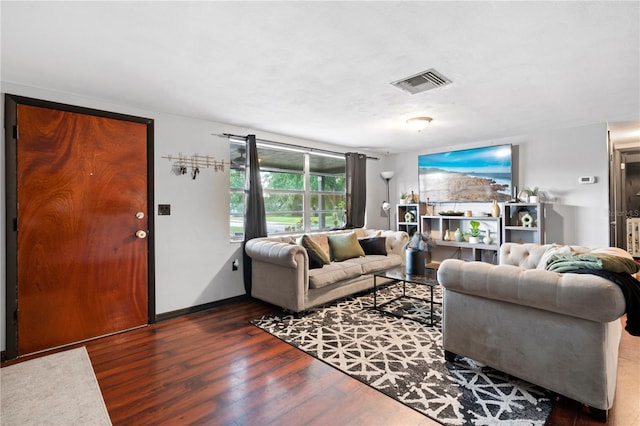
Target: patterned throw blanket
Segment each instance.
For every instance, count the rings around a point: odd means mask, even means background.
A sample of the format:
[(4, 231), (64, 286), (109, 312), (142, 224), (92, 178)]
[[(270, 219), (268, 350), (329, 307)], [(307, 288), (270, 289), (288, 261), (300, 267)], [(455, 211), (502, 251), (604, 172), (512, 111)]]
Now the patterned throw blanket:
[(587, 253), (585, 254), (557, 254), (552, 256), (547, 263), (546, 269), (555, 272), (567, 272), (572, 270), (581, 269), (603, 270), (612, 272), (634, 274), (640, 270), (640, 266), (632, 259), (616, 255), (597, 253)]

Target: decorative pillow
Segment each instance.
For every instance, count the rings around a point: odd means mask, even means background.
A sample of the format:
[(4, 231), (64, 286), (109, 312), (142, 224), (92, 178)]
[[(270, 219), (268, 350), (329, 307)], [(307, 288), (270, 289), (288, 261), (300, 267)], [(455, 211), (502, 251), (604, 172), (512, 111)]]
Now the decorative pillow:
[(322, 248), (312, 240), (310, 236), (305, 234), (300, 239), (299, 244), (306, 249), (309, 256), (310, 264), (310, 270), (311, 268), (311, 260), (313, 256), (314, 261), (320, 261), (321, 265), (330, 264), (330, 258)]
[(307, 248), (305, 248), (306, 251), (308, 255), (309, 263), (309, 270), (314, 269), (319, 269), (323, 267), (324, 266), (324, 262), (316, 252)]
[(311, 233), (313, 234), (307, 234), (310, 239), (322, 250), (326, 258), (330, 260), (330, 249), (328, 241), (327, 234), (323, 233), (316, 233), (318, 234)]
[(387, 255), (386, 244), (386, 237), (372, 237), (368, 238), (360, 238), (358, 241), (363, 250), (366, 255)]
[(365, 256), (365, 254), (359, 243), (355, 233), (351, 232), (352, 233), (329, 235), (328, 240), (333, 260), (337, 261), (341, 261), (353, 258)]

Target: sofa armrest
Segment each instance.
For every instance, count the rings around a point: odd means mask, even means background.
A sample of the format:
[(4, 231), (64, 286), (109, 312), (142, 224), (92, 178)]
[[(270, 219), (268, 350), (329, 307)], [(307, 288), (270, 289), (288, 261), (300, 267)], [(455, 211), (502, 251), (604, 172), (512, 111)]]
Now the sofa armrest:
[(308, 265), (308, 257), (305, 248), (296, 244), (292, 244), (274, 241), (264, 238), (255, 238), (246, 242), (245, 246), (245, 250), (248, 256), (255, 260), (274, 264), (295, 269), (303, 261), (303, 266)]
[(306, 251), (303, 247), (289, 243), (270, 240), (266, 238), (257, 238), (248, 241), (245, 245), (245, 251), (252, 259), (252, 272), (253, 282), (251, 294), (254, 297), (295, 312), (300, 312), (307, 309), (306, 300), (308, 289), (308, 256)]
[(599, 276), (586, 274), (559, 273), (536, 269), (526, 269), (512, 265), (497, 265), (481, 262), (467, 262), (456, 259), (447, 259), (441, 263), (437, 274), (439, 282), (446, 290), (490, 299), (494, 299), (603, 323), (614, 321), (624, 314), (626, 306), (622, 291), (616, 284)]

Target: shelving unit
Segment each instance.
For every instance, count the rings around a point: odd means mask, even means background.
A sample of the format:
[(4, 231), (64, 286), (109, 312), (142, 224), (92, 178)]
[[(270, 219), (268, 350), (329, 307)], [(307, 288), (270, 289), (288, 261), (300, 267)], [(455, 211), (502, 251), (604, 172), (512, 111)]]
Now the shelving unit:
[[(396, 204), (396, 229), (399, 231), (405, 231), (411, 236), (416, 232), (421, 232), (420, 217), (426, 213), (426, 203), (408, 203), (406, 204)], [(408, 213), (413, 217), (410, 218), (406, 217)]]
[[(503, 209), (502, 215), (504, 219), (504, 225), (502, 231), (502, 241), (507, 242), (545, 244), (544, 219), (545, 221), (545, 208), (543, 203), (505, 203)], [(530, 226), (526, 226), (523, 222), (523, 216), (528, 213), (533, 218), (532, 222)]]
[(627, 251), (634, 257), (640, 257), (640, 218), (626, 218), (627, 230)]
[[(435, 242), (437, 246), (432, 254), (435, 259), (441, 259), (446, 256), (443, 250), (438, 250), (438, 247), (451, 247), (456, 248), (454, 255), (459, 258), (463, 258), (465, 252), (470, 252), (470, 260), (486, 260), (487, 254), (491, 261), (497, 263), (497, 257), (502, 239), (501, 238), (501, 218), (485, 216), (478, 217), (458, 216), (431, 216), (425, 215), (421, 217), (421, 228), (423, 233), (428, 233)], [(459, 228), (464, 233), (468, 232), (470, 228), (469, 222), (473, 220), (477, 221), (481, 223), (480, 229), (485, 231), (489, 230), (493, 240), (491, 244), (487, 244), (483, 242), (475, 243), (470, 243), (466, 240), (462, 241), (456, 241), (454, 236), (455, 230)]]

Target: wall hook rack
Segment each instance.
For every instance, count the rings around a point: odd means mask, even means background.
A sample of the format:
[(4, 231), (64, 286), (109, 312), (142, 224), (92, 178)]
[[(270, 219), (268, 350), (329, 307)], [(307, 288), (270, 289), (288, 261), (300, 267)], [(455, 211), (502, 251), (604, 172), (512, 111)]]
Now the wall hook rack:
[(187, 174), (189, 169), (191, 169), (191, 176), (194, 181), (200, 172), (200, 169), (212, 167), (215, 172), (225, 172), (225, 166), (229, 166), (232, 164), (223, 160), (216, 160), (215, 157), (196, 154), (186, 156), (179, 152), (178, 156), (169, 154), (161, 157), (166, 159), (173, 163), (173, 168), (176, 174), (180, 175)]

